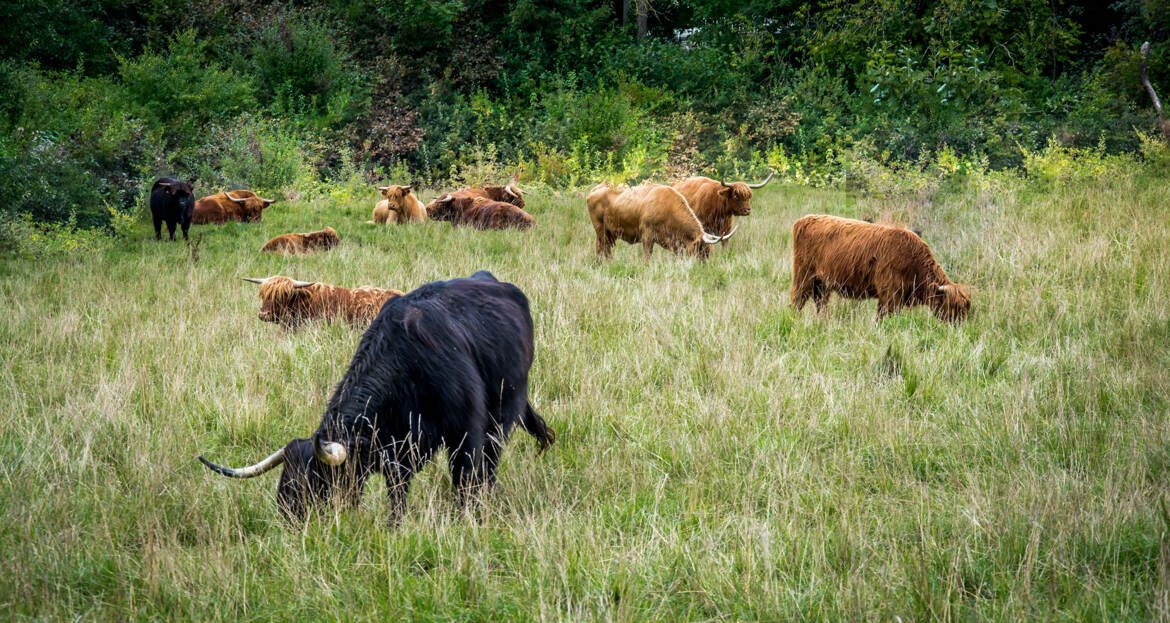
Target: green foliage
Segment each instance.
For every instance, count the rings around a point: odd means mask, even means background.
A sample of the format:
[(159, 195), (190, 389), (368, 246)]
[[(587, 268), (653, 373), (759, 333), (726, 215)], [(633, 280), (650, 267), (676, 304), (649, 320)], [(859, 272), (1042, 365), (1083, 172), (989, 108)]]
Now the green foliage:
[(272, 105), (273, 111), (282, 117), (303, 118), (322, 128), (336, 126), (350, 121), (369, 103), (363, 75), (353, 65), (348, 54), (328, 27), (322, 22), (293, 15), (283, 15), (268, 23), (260, 32), (247, 57), (236, 61), (242, 72), (257, 77), (259, 100)]
[(317, 180), (317, 168), (323, 147), (313, 142), (309, 135), (298, 132), (289, 125), (277, 123), (273, 119), (245, 115), (238, 118), (228, 126), (208, 128), (203, 135), (205, 140), (191, 157), (191, 172), (206, 187), (248, 188), (275, 192), (290, 188), (307, 189)]
[(218, 64), (209, 55), (210, 42), (192, 30), (184, 30), (168, 40), (166, 50), (149, 49), (138, 57), (120, 59), (119, 72), (123, 85), (127, 108), (161, 130), (172, 145), (180, 145), (193, 139), (207, 124), (224, 121), (255, 106), (255, 95), (252, 80)]

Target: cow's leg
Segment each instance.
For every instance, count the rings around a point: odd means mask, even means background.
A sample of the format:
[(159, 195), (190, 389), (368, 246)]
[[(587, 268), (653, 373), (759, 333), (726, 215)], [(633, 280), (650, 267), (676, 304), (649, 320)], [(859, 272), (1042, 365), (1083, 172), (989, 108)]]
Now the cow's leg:
[(642, 245), (643, 257), (644, 261), (648, 261), (651, 256), (655, 242), (655, 237), (653, 231), (643, 230), (640, 236)]
[(176, 240), (175, 235), (177, 221), (169, 220), (166, 222), (170, 240), (172, 241)]
[(389, 522), (394, 524), (404, 511), (410, 483), (415, 473), (425, 466), (435, 451), (434, 444), (398, 442), (392, 450), (383, 451), (381, 470), (386, 480), (390, 511)]
[(448, 442), (448, 460), (457, 503), (462, 507), (466, 507), (469, 501), (474, 499), (484, 484), (486, 476), (485, 452), (486, 436), (483, 430), (469, 429), (457, 443)]
[(153, 225), (156, 235), (156, 240), (161, 240), (161, 229), (162, 221), (160, 217), (156, 214), (152, 214)]
[(808, 268), (797, 263), (794, 267), (792, 282), (790, 290), (790, 305), (799, 313), (814, 291), (815, 275)]
[(823, 280), (815, 278), (812, 281), (812, 297), (818, 314), (822, 315), (826, 312), (831, 292)]
[(605, 259), (612, 259), (612, 248), (616, 239), (613, 234), (605, 230), (604, 226), (595, 222), (596, 246), (596, 252), (599, 257)]
[(184, 240), (189, 240), (188, 235), (190, 224), (190, 220), (184, 220), (181, 224), (181, 229)]
[(899, 297), (884, 296), (880, 295), (878, 297), (876, 320), (880, 321), (889, 314), (899, 311), (903, 305)]

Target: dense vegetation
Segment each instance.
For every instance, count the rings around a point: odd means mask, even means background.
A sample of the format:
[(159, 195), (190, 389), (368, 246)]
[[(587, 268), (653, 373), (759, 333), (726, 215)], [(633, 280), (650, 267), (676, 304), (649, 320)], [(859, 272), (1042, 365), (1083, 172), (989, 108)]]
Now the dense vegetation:
[(311, 0), (289, 4), (256, 0), (145, 2), (32, 0), (0, 4), (0, 189), (5, 197), (0, 228), (9, 233), (31, 220), (105, 226), (115, 213), (141, 211), (144, 182), (165, 173), (194, 179), (209, 194), (229, 184), (310, 197), (321, 183), (340, 179), (458, 181), (472, 168), (489, 163), (527, 183), (574, 187), (603, 177), (627, 180), (702, 172), (734, 176), (779, 169), (788, 180), (827, 186), (842, 181), (852, 163), (868, 160), (886, 167), (928, 158), (944, 149), (995, 168), (1020, 165), (1026, 151), (1049, 143), (1115, 152), (1136, 150), (1138, 132), (1157, 132), (1154, 110), (1139, 80), (1139, 45), (1148, 39), (1150, 81), (1170, 91), (1170, 4), (1165, 0), (899, 0), (647, 1)]

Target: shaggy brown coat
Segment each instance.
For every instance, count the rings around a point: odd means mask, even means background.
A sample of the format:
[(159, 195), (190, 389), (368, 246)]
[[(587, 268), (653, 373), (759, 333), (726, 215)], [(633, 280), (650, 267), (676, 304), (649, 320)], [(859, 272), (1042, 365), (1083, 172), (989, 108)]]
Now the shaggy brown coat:
[(481, 198), (477, 198), (472, 205), (459, 219), (452, 221), (452, 225), (465, 225), (481, 229), (503, 229), (514, 228), (524, 230), (532, 228), (535, 224), (535, 219), (525, 211), (509, 203)]
[(372, 223), (377, 224), (402, 224), (410, 222), (423, 222), (428, 218), (423, 204), (413, 193), (410, 186), (393, 185), (385, 187), (378, 187), (384, 199), (376, 204), (373, 214)]
[(525, 205), (522, 191), (514, 183), (503, 186), (486, 186), (482, 188), (467, 188), (438, 197), (425, 207), (427, 216), (432, 219), (456, 222), (463, 218), (474, 206), (476, 200), (480, 198), (508, 203), (522, 209)]
[(262, 218), (262, 211), (277, 200), (262, 199), (250, 190), (233, 190), (202, 198), (195, 203), (192, 224), (224, 224), (230, 221), (253, 222), (259, 222)]
[(819, 313), (825, 310), (831, 293), (836, 292), (842, 297), (856, 299), (878, 298), (877, 319), (905, 307), (927, 304), (941, 320), (958, 322), (966, 319), (970, 306), (970, 294), (967, 286), (952, 283), (934, 257), (928, 245), (911, 231), (902, 228), (825, 215), (807, 215), (793, 225), (793, 278), (789, 301), (798, 312), (811, 296)]
[(325, 284), (298, 282), (283, 276), (274, 276), (263, 280), (245, 279), (260, 283), (261, 309), (258, 316), (261, 321), (276, 322), (290, 328), (308, 320), (342, 318), (357, 326), (368, 325), (377, 315), (386, 301), (404, 294), (401, 290), (383, 289), (366, 286), (354, 289), (330, 286)]
[(340, 241), (338, 234), (333, 228), (328, 227), (316, 232), (286, 234), (275, 237), (262, 247), (261, 252), (300, 253), (305, 253), (320, 249), (328, 249), (338, 245)]
[(598, 256), (607, 259), (612, 258), (612, 247), (619, 238), (631, 244), (641, 242), (644, 259), (649, 259), (655, 243), (678, 254), (686, 253), (694, 255), (703, 261), (710, 253), (709, 245), (722, 239), (706, 233), (684, 197), (673, 188), (648, 182), (632, 189), (625, 186), (614, 187), (606, 182), (592, 189), (587, 198), (588, 213), (596, 233), (596, 249)]
[(750, 202), (753, 194), (747, 183), (735, 182), (726, 185), (719, 181), (710, 178), (695, 176), (676, 183), (672, 186), (685, 197), (699, 219), (705, 231), (713, 235), (724, 236), (734, 230), (734, 216), (747, 216), (751, 214)]

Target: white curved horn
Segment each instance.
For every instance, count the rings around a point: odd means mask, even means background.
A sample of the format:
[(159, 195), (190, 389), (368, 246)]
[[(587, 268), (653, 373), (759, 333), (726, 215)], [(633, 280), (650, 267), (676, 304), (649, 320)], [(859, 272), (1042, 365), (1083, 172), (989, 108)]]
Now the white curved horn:
[(203, 464), (213, 471), (222, 475), (233, 478), (251, 478), (262, 474), (283, 463), (285, 450), (286, 449), (282, 448), (259, 462), (253, 465), (237, 469), (218, 465), (211, 462), (202, 456), (197, 457)]
[(377, 186), (376, 189), (383, 192), (389, 189), (391, 187), (387, 186)]
[(721, 241), (729, 239), (736, 231), (738, 229), (738, 225), (736, 225), (729, 233), (719, 238)]
[(238, 199), (230, 195), (228, 191), (224, 190), (223, 194), (230, 200), (237, 203), (246, 203), (247, 199), (246, 198)]
[(774, 171), (770, 171), (768, 177), (764, 181), (757, 184), (747, 184), (748, 188), (756, 189), (760, 188), (766, 185), (774, 176)]
[(269, 278), (260, 279), (254, 278), (246, 278), (246, 277), (242, 280), (258, 284), (264, 284)]
[(347, 459), (347, 452), (344, 446), (335, 442), (322, 442), (320, 435), (314, 435), (314, 452), (317, 459), (321, 462), (328, 465), (335, 466), (342, 464)]
[(293, 284), (295, 288), (302, 288), (310, 286), (315, 285), (316, 282), (309, 282), (294, 280), (292, 280)]

